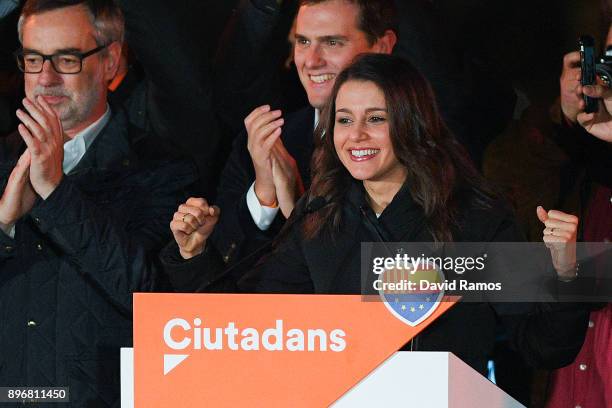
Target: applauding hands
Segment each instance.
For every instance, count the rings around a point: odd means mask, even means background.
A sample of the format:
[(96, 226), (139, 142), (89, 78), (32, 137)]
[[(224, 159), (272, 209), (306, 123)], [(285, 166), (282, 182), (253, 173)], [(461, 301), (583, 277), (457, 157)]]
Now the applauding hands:
[(10, 175), (5, 189), (0, 201), (0, 228), (4, 233), (8, 234), (17, 220), (30, 211), (36, 199), (36, 194), (33, 189), (29, 179), (29, 171), (31, 158), (29, 150), (26, 150), (21, 156)]
[(289, 218), (295, 206), (297, 199), (303, 194), (304, 190), (303, 183), (295, 160), (288, 152), (280, 140), (272, 148), (272, 177), (276, 192), (279, 207), (285, 218)]
[(17, 220), (30, 211), (34, 204), (37, 195), (45, 199), (52, 193), (59, 184), (63, 176), (62, 168), (64, 135), (60, 121), (55, 113), (41, 96), (34, 102), (28, 99), (22, 100), (27, 113), (21, 109), (17, 111), (17, 116), (22, 122), (18, 127), (19, 132), (28, 147), (19, 159), (8, 180), (7, 185), (0, 199), (0, 227), (6, 234), (10, 231)]
[(55, 113), (43, 98), (39, 96), (35, 103), (27, 99), (22, 100), (27, 113), (21, 110), (17, 110), (17, 117), (23, 122), (18, 127), (19, 132), (26, 144), (31, 155), (30, 174), (31, 185), (38, 195), (45, 199), (52, 193), (59, 184), (63, 176), (63, 169), (62, 171), (64, 135), (61, 122)]
[(248, 135), (248, 148), (255, 170), (255, 193), (261, 205), (266, 206), (279, 206), (284, 216), (288, 218), (292, 211), (296, 201), (303, 192), (303, 184), (295, 160), (287, 151), (280, 138), (284, 121), (281, 110), (271, 111), (270, 106), (265, 105), (255, 109), (245, 120), (245, 125)]

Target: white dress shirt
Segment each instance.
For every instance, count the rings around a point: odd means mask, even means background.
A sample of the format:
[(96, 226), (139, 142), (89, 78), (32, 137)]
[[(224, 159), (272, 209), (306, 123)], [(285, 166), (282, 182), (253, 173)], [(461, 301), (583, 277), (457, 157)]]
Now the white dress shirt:
[(64, 174), (69, 174), (78, 164), (84, 156), (86, 152), (102, 129), (104, 128), (110, 119), (111, 114), (110, 109), (107, 104), (107, 108), (105, 112), (99, 119), (77, 134), (71, 139), (64, 143), (64, 155), (62, 167)]
[[(279, 210), (279, 207), (273, 207), (263, 206), (260, 202), (254, 190), (254, 186), (255, 182), (253, 182), (248, 191), (246, 196), (247, 206), (254, 222), (259, 229), (263, 231), (267, 230), (273, 222)], [(319, 116), (320, 114), (319, 109), (315, 109), (314, 122), (314, 127), (315, 129), (319, 121)]]

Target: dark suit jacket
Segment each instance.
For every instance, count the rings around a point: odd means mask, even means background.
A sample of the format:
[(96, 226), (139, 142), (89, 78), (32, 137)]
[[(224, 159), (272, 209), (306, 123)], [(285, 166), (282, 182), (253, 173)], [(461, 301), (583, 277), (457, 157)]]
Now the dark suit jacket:
[[(255, 224), (248, 209), (246, 201), (246, 195), (251, 185), (255, 180), (255, 173), (251, 157), (247, 149), (247, 134), (244, 130), (234, 142), (233, 150), (223, 171), (218, 189), (217, 205), (221, 208), (221, 216), (212, 236), (211, 241), (222, 255), (225, 263), (231, 265), (269, 242), (278, 232), (284, 223), (285, 219), (280, 211), (270, 229), (262, 232)], [(300, 174), (306, 188), (310, 185), (310, 161), (313, 150), (314, 108), (306, 108), (285, 117), (281, 138), (287, 150), (296, 160)]]

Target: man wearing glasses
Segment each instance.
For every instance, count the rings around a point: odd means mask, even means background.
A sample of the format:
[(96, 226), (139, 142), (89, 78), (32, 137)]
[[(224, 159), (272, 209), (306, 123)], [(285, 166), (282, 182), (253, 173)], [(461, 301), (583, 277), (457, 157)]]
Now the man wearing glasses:
[[(90, 88), (85, 95), (75, 92), (71, 93), (68, 89), (54, 88), (57, 84), (53, 81), (59, 76), (43, 72), (46, 61), (50, 61), (51, 67), (56, 74), (67, 74), (76, 76), (70, 78), (81, 79), (81, 83), (86, 79), (88, 85), (96, 85), (91, 75), (77, 76), (82, 72), (84, 59), (108, 48), (108, 53), (111, 54), (110, 47), (120, 46), (119, 42), (114, 42), (109, 45), (100, 45), (86, 52), (81, 52), (75, 48), (70, 48), (59, 50), (53, 54), (49, 55), (42, 54), (36, 50), (25, 48), (15, 53), (19, 69), (25, 74), (43, 74), (38, 76), (37, 81), (26, 81), (26, 86), (35, 86), (30, 91), (35, 98), (41, 96), (57, 113), (62, 121), (67, 122), (67, 132), (70, 122), (86, 127), (87, 123), (78, 123), (83, 120), (87, 121), (87, 116), (93, 113), (94, 104), (97, 94), (95, 88)], [(71, 86), (79, 87), (78, 83)], [(70, 86), (70, 79), (66, 84)]]
[(0, 385), (24, 387), (58, 386), (69, 387), (71, 406), (119, 406), (119, 347), (131, 345), (131, 301), (133, 292), (154, 290), (154, 260), (159, 249), (169, 238), (167, 226), (177, 205), (184, 199), (183, 189), (196, 179), (192, 167), (180, 161), (170, 161), (150, 143), (152, 139), (137, 129), (130, 128), (125, 114), (118, 110), (111, 112), (107, 102), (107, 86), (117, 70), (123, 36), (123, 15), (110, 0), (28, 0), (24, 6), (18, 27), (22, 49), (16, 52), (17, 63), (24, 75), (26, 97), (17, 113), (20, 124), (17, 132), (0, 141), (0, 336)]

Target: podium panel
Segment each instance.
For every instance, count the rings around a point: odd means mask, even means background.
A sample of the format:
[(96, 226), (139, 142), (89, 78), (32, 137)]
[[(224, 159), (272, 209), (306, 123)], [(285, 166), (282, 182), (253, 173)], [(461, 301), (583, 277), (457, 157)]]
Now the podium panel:
[(388, 402), (400, 405), (462, 408), (479, 406), (513, 408), (520, 405), (471, 368), (450, 353), (416, 352), (395, 352), (454, 304), (453, 300), (435, 303), (420, 323), (407, 322), (386, 304), (379, 301), (365, 301), (361, 296), (301, 295), (176, 294), (134, 294), (134, 349), (122, 349), (122, 406), (127, 407), (230, 407), (246, 405), (268, 407), (338, 407), (379, 406)]
[[(230, 407), (246, 405), (268, 407), (370, 407), (391, 403), (403, 406), (425, 406), (437, 408), (497, 407), (512, 408), (522, 406), (452, 354), (441, 352), (395, 352), (454, 304), (454, 300), (436, 302), (418, 325), (403, 319), (389, 305), (379, 301), (366, 301), (359, 295), (250, 295), (228, 294), (134, 294), (134, 349), (121, 349), (122, 407)], [(405, 308), (408, 314), (418, 307)]]
[(440, 302), (420, 324), (412, 326), (399, 319), (380, 301), (364, 301), (360, 295), (250, 295), (228, 294), (136, 294), (134, 298), (134, 399), (136, 407), (199, 406), (229, 407), (244, 405), (274, 407), (306, 407), (329, 406), (444, 312), (453, 305), (453, 301)]

